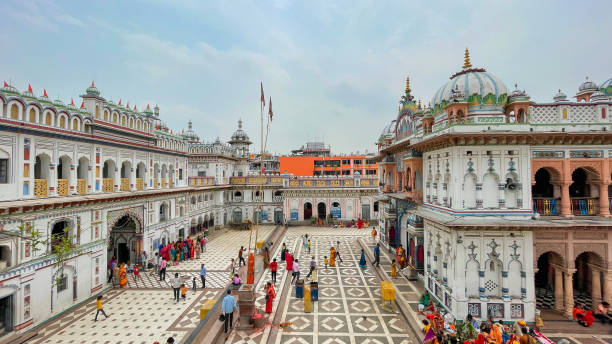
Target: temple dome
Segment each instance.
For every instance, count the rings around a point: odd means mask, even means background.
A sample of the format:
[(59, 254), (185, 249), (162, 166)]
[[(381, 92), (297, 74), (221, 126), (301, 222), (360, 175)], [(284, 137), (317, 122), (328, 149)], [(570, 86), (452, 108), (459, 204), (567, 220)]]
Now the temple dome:
[(596, 91), (598, 88), (597, 84), (586, 77), (586, 79), (579, 87), (579, 92), (588, 91)]
[(251, 144), (251, 142), (247, 134), (242, 128), (242, 120), (238, 120), (238, 129), (232, 134), (231, 139), (228, 143), (232, 144), (236, 144), (241, 143)]
[(610, 78), (602, 83), (599, 87), (600, 92), (607, 96), (612, 96), (612, 78)]
[(466, 101), (472, 104), (479, 104), (504, 105), (507, 101), (508, 89), (502, 80), (491, 73), (482, 68), (473, 68), (470, 61), (468, 50), (466, 48), (465, 58), (465, 62), (462, 70), (452, 76), (449, 81), (440, 87), (433, 97), (431, 103), (435, 113), (442, 110), (444, 106), (443, 102), (449, 102), (453, 100), (457, 100)]

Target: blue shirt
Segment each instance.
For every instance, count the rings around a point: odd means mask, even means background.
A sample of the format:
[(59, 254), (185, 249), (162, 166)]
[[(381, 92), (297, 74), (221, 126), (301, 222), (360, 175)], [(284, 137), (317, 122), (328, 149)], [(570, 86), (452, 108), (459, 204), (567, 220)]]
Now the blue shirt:
[(203, 266), (200, 272), (201, 277), (202, 276), (206, 276), (206, 268), (204, 267)]
[(235, 299), (232, 295), (226, 295), (223, 300), (222, 305), (222, 312), (226, 314), (232, 313), (235, 308), (237, 311), (237, 305)]
[(374, 249), (375, 256), (380, 256), (380, 248), (377, 246), (375, 246)]

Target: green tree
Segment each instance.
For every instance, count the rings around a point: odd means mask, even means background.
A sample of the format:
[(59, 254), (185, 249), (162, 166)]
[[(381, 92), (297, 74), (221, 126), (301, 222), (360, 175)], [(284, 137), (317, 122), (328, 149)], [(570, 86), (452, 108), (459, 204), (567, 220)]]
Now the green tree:
[(63, 235), (55, 235), (47, 237), (40, 231), (32, 228), (28, 225), (22, 223), (18, 228), (20, 231), (6, 231), (2, 226), (0, 229), (0, 238), (22, 239), (28, 243), (33, 254), (51, 246), (51, 255), (54, 259), (53, 267), (58, 271), (53, 285), (57, 285), (62, 279), (64, 274), (63, 270), (68, 260), (72, 257), (79, 254), (82, 251), (73, 243), (77, 237), (70, 233), (70, 228), (65, 226)]

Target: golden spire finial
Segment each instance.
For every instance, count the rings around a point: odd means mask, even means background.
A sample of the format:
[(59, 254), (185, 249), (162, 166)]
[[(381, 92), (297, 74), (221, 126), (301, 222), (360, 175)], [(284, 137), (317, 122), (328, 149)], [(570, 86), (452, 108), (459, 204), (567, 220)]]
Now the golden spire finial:
[(405, 93), (407, 94), (411, 92), (409, 77), (407, 77), (406, 80), (406, 84)]
[(463, 69), (467, 69), (472, 68), (472, 66), (470, 60), (469, 51), (467, 47), (466, 46), (465, 53)]

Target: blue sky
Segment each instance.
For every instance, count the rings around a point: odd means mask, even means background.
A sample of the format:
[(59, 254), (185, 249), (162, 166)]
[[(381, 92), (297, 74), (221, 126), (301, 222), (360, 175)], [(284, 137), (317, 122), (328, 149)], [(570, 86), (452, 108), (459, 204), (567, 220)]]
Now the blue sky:
[(269, 141), (269, 150), (285, 154), (309, 140), (322, 139), (337, 153), (375, 151), (374, 143), (385, 124), (395, 117), (406, 76), (410, 76), (413, 95), (427, 103), (438, 88), (462, 67), (464, 48), (469, 46), (474, 66), (483, 67), (500, 78), (511, 90), (515, 82), (537, 101), (548, 102), (559, 87), (571, 97), (586, 75), (599, 84), (612, 76), (612, 47), (610, 43), (612, 1), (356, 1), (200, 1), (196, 0), (154, 1), (91, 1), (9, 0), (0, 2), (0, 77), (24, 91), (30, 83), (38, 95), (45, 87), (52, 98), (59, 97), (66, 101), (82, 93), (93, 79), (106, 99), (129, 101), (140, 109), (147, 104), (159, 104), (162, 118), (170, 128), (181, 130), (191, 118), (200, 137), (207, 141), (229, 138), (240, 117), (245, 123), (245, 128), (258, 148), (259, 136), (259, 82), (263, 81), (266, 98), (272, 96), (275, 115)]

